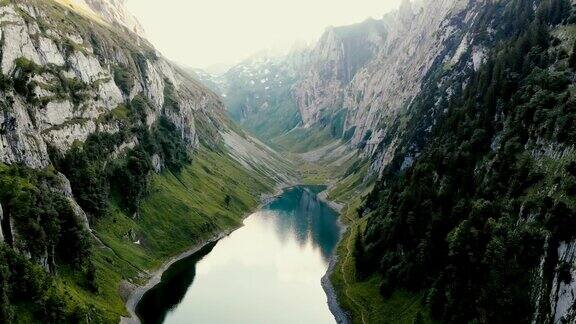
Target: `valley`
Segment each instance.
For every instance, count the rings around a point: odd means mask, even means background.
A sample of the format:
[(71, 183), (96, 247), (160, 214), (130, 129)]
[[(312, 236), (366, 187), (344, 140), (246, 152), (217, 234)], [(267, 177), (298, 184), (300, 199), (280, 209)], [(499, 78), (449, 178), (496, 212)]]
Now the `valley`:
[(0, 2), (0, 323), (163, 323), (290, 322), (411, 323), (571, 323), (576, 321), (576, 96), (576, 1), (570, 0), (437, 0), (402, 1), (398, 9), (353, 25), (328, 27), (317, 41), (282, 53), (260, 52), (216, 74), (170, 61), (148, 41), (143, 27), (120, 0), (8, 0)]

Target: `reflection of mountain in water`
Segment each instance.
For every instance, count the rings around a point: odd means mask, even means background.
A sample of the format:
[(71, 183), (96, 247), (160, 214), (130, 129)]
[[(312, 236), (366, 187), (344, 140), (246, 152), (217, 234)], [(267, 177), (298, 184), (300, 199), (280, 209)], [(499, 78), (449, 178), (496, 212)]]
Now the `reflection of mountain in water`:
[(301, 246), (306, 245), (310, 241), (314, 247), (319, 248), (325, 260), (328, 261), (338, 241), (340, 230), (336, 220), (338, 215), (324, 203), (317, 198), (318, 187), (296, 187), (285, 192), (281, 199), (276, 200), (265, 207), (265, 211), (276, 213), (278, 216), (273, 218), (278, 236), (284, 241), (290, 236), (293, 235)]
[[(318, 284), (338, 241), (341, 232), (337, 222), (337, 214), (316, 197), (322, 187), (297, 187), (287, 191), (280, 197), (253, 215), (245, 223), (246, 227), (220, 243), (214, 251), (215, 243), (209, 245), (197, 253), (172, 265), (163, 275), (162, 282), (145, 294), (135, 310), (144, 324), (175, 323), (191, 323), (190, 316), (194, 316), (197, 323), (229, 323), (234, 314), (214, 314), (209, 309), (226, 309), (227, 305), (242, 305), (245, 297), (258, 302), (249, 305), (251, 312), (267, 306), (273, 307), (282, 305), (272, 313), (277, 316), (282, 309), (299, 304), (298, 297), (303, 292), (309, 295), (309, 302), (319, 301), (319, 306), (312, 311), (306, 307), (302, 308), (305, 312), (300, 317), (332, 320), (325, 303), (325, 297), (321, 287), (312, 288), (307, 280), (312, 276), (318, 275)], [(243, 307), (242, 311), (236, 310), (238, 317), (235, 322), (251, 323), (255, 321), (242, 320), (254, 315)], [(272, 300), (261, 300), (259, 296), (277, 296), (280, 290), (284, 292), (283, 301), (277, 304)], [(291, 263), (278, 264), (275, 252), (285, 252)], [(223, 263), (213, 262), (213, 268), (209, 271), (197, 271), (197, 269), (205, 270), (209, 268), (202, 267), (203, 262), (218, 260)], [(186, 297), (195, 287), (199, 293), (193, 298)], [(270, 244), (271, 249), (258, 249), (257, 244)], [(247, 284), (253, 281), (262, 282), (261, 286)], [(310, 267), (299, 269), (297, 265), (304, 263)], [(314, 296), (315, 292), (321, 293), (317, 300)], [(243, 250), (254, 247), (256, 252)], [(206, 319), (220, 318), (219, 322)], [(303, 276), (296, 280), (291, 276)], [(280, 272), (277, 267), (283, 267)], [(307, 321), (314, 323), (319, 321)]]
[(189, 288), (193, 282), (196, 275), (196, 264), (212, 251), (217, 243), (215, 242), (207, 245), (190, 257), (181, 260), (173, 264), (162, 276), (162, 282), (147, 292), (137, 306), (136, 312), (141, 319), (143, 324), (158, 324), (163, 323), (166, 316), (172, 309), (180, 304)]

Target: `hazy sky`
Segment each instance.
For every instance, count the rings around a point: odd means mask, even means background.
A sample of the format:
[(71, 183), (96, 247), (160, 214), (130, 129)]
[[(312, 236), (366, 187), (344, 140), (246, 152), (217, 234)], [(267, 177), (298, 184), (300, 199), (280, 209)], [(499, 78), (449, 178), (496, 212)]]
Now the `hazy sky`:
[(128, 0), (128, 8), (143, 24), (150, 41), (168, 58), (193, 67), (207, 67), (211, 65), (225, 63), (234, 63), (264, 49), (271, 48), (286, 48), (298, 41), (313, 41), (329, 26), (344, 25), (362, 21), (369, 17), (379, 18), (385, 13), (398, 7), (401, 0), (164, 0), (160, 1), (144, 0)]

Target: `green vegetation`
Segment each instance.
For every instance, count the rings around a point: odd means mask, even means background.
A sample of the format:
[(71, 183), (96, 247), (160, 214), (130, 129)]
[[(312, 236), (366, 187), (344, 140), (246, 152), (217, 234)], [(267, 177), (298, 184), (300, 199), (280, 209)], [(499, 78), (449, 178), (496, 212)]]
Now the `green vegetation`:
[[(5, 303), (0, 309), (1, 321), (32, 322), (42, 318), (48, 323), (73, 322), (118, 322), (120, 316), (126, 315), (123, 301), (118, 291), (122, 281), (143, 284), (149, 270), (158, 268), (165, 260), (216, 234), (240, 226), (243, 216), (258, 204), (261, 193), (271, 191), (274, 183), (263, 175), (243, 169), (223, 151), (217, 137), (208, 139), (191, 155), (190, 148), (175, 125), (162, 115), (150, 128), (146, 124), (148, 115), (154, 109), (144, 96), (136, 96), (133, 100), (113, 110), (102, 118), (120, 123), (121, 131), (115, 134), (94, 132), (84, 143), (76, 143), (64, 156), (50, 149), (54, 166), (45, 171), (35, 171), (22, 167), (13, 166), (0, 168), (0, 202), (11, 219), (18, 236), (6, 238), (8, 246), (0, 246), (0, 264), (10, 266), (0, 269), (0, 282), (10, 282), (0, 288), (0, 297)], [(68, 199), (58, 192), (63, 191), (56, 169), (69, 178), (74, 198), (87, 214), (94, 231), (92, 238), (73, 211)], [(198, 116), (197, 130), (213, 135), (214, 121), (205, 116)], [(31, 262), (22, 257), (25, 253), (31, 253)], [(45, 262), (50, 273), (37, 265)], [(152, 171), (159, 166), (163, 171), (159, 174)], [(9, 220), (4, 219), (2, 227), (7, 228)], [(176, 101), (165, 107), (175, 109)]]
[(129, 95), (135, 84), (135, 79), (130, 70), (125, 67), (120, 66), (116, 66), (113, 70), (115, 83), (125, 95)]
[[(27, 103), (33, 106), (41, 106), (46, 105), (50, 100), (69, 99), (76, 107), (89, 98), (89, 90), (94, 90), (93, 88), (97, 86), (97, 83), (89, 85), (76, 78), (70, 78), (65, 75), (65, 68), (53, 65), (41, 66), (26, 58), (20, 57), (15, 60), (15, 67), (14, 71), (10, 77), (1, 76), (0, 81), (0, 89), (6, 91), (13, 89), (15, 93), (26, 99)], [(55, 95), (40, 100), (37, 96), (35, 90), (37, 86), (53, 93)], [(47, 74), (52, 76), (54, 80), (49, 84), (44, 84), (33, 79), (36, 75)]]
[(336, 185), (330, 190), (328, 198), (333, 201), (346, 202), (352, 201), (358, 197), (365, 197), (371, 190), (373, 186), (375, 176), (373, 175), (367, 178), (369, 165), (366, 161), (356, 160), (346, 171)]
[[(292, 86), (295, 80), (291, 73), (280, 68), (274, 64), (268, 64), (249, 74), (244, 71), (247, 67), (242, 65), (234, 69), (238, 70), (225, 74), (227, 86), (225, 101), (230, 116), (240, 125), (270, 145), (274, 143), (274, 139), (288, 132), (300, 124), (301, 120), (297, 105), (292, 95)], [(268, 82), (258, 82), (263, 79)], [(244, 70), (239, 73), (238, 69)], [(264, 70), (269, 71), (264, 74)]]
[(426, 307), (425, 294), (418, 292), (411, 292), (404, 290), (389, 291), (386, 295), (381, 295), (382, 279), (378, 274), (367, 277), (359, 276), (355, 264), (356, 259), (355, 254), (356, 237), (358, 230), (364, 226), (361, 221), (350, 227), (340, 243), (336, 253), (339, 261), (331, 277), (332, 282), (339, 293), (338, 299), (342, 307), (351, 312), (353, 323), (404, 323), (408, 324), (417, 323), (417, 318), (422, 321), (418, 323), (434, 323)]
[[(269, 104), (269, 106), (265, 113), (257, 113), (244, 119), (240, 118), (240, 124), (260, 138), (265, 139), (267, 143), (272, 144), (274, 143), (274, 139), (288, 132), (296, 127), (301, 121), (298, 109), (292, 98), (287, 93), (286, 98), (279, 97), (273, 94), (272, 93), (273, 102)], [(270, 121), (275, 121), (274, 123), (270, 123)]]
[[(81, 306), (70, 304), (58, 290), (53, 279), (49, 273), (56, 273), (58, 265), (63, 265), (75, 270), (80, 281), (87, 287), (91, 287), (94, 283), (90, 275), (91, 264), (89, 235), (81, 221), (73, 211), (69, 201), (60, 193), (53, 189), (61, 186), (59, 179), (52, 170), (37, 171), (17, 166), (0, 165), (0, 199), (4, 212), (2, 224), (3, 233), (7, 233), (6, 243), (0, 243), (0, 298), (2, 302), (0, 308), (0, 322), (26, 322), (26, 317), (44, 318), (47, 323), (56, 323), (64, 321), (72, 321), (82, 314), (83, 310)], [(16, 251), (26, 251), (31, 254), (29, 260)], [(43, 259), (46, 269), (37, 266)]]
[[(25, 318), (45, 318), (48, 323), (84, 321), (87, 317), (100, 322), (117, 322), (120, 316), (125, 315), (124, 302), (118, 292), (121, 281), (144, 284), (147, 271), (158, 268), (165, 260), (218, 233), (239, 227), (245, 213), (258, 205), (261, 193), (271, 191), (273, 186), (269, 179), (243, 169), (225, 154), (201, 148), (180, 164), (176, 158), (161, 174), (153, 174), (144, 140), (120, 159), (108, 160), (109, 152), (114, 150), (117, 135), (95, 134), (83, 145), (79, 145), (69, 152), (61, 163), (69, 174), (78, 201), (88, 211), (97, 240), (93, 240), (91, 248), (89, 237), (71, 211), (68, 201), (55, 194), (45, 194), (56, 187), (51, 171), (39, 174), (27, 168), (11, 167), (0, 172), (1, 200), (3, 208), (14, 218), (19, 235), (17, 243), (41, 258), (43, 251), (56, 251), (51, 269), (58, 275), (51, 275), (8, 248), (0, 251), (1, 264), (9, 264), (8, 273), (0, 267), (0, 279), (15, 283), (3, 287), (0, 297), (9, 301), (0, 311), (6, 318), (26, 323)], [(170, 131), (157, 126), (152, 133), (174, 139)], [(28, 294), (31, 299), (26, 299), (16, 293), (36, 289)], [(32, 308), (24, 305), (37, 299), (43, 301)], [(46, 186), (42, 191), (35, 186)], [(166, 150), (170, 151), (170, 145), (164, 145)], [(164, 127), (171, 129), (165, 120)], [(26, 273), (15, 272), (21, 268)]]
[[(130, 212), (136, 212), (138, 204), (147, 192), (148, 186), (148, 176), (153, 169), (152, 156), (157, 155), (171, 171), (177, 172), (190, 161), (186, 146), (182, 141), (179, 133), (174, 125), (163, 116), (151, 130), (144, 126), (146, 112), (152, 109), (147, 100), (141, 96), (137, 96), (128, 107), (121, 106), (111, 112), (123, 117), (124, 122), (130, 121), (131, 129), (123, 129), (119, 134), (97, 133), (92, 135), (81, 145), (76, 145), (63, 157), (53, 156), (57, 168), (67, 175), (70, 180), (74, 194), (81, 207), (94, 219), (103, 217), (108, 211), (108, 203), (111, 190), (116, 190), (121, 199), (120, 204)], [(121, 144), (129, 140), (139, 143), (135, 147), (127, 149), (125, 158), (110, 163), (110, 157), (120, 148)]]
[(296, 153), (305, 153), (324, 146), (337, 140), (332, 136), (331, 129), (327, 127), (314, 126), (306, 129), (298, 128), (279, 137), (274, 140), (274, 144), (281, 150)]
[(35, 102), (37, 99), (34, 90), (35, 85), (34, 82), (30, 82), (31, 78), (36, 74), (40, 73), (42, 69), (38, 65), (31, 61), (22, 57), (15, 60), (15, 66), (16, 66), (12, 80), (14, 91), (19, 94), (25, 98), (30, 102)]
[[(527, 288), (535, 284), (536, 272), (546, 248), (550, 257), (545, 260), (544, 285), (552, 281), (558, 243), (575, 238), (576, 198), (573, 193), (575, 179), (571, 172), (575, 156), (569, 149), (575, 142), (576, 99), (570, 86), (575, 74), (565, 50), (566, 44), (551, 33), (550, 27), (570, 20), (570, 3), (563, 0), (542, 1), (536, 11), (532, 1), (516, 0), (487, 4), (484, 9), (485, 23), (476, 27), (484, 31), (491, 22), (497, 24), (495, 46), (486, 63), (472, 78), (463, 92), (455, 96), (447, 103), (448, 111), (434, 131), (416, 162), (405, 170), (401, 168), (404, 155), (396, 157), (359, 211), (360, 220), (354, 222), (352, 229), (339, 253), (342, 258), (333, 279), (342, 291), (344, 303), (358, 322), (383, 322), (391, 313), (385, 308), (401, 299), (405, 305), (416, 303), (409, 318), (415, 318), (414, 311), (420, 312), (419, 320), (426, 320), (429, 314), (439, 321), (451, 323), (479, 323), (530, 322), (535, 311), (534, 297)], [(416, 111), (429, 111), (434, 105), (434, 97), (425, 91), (417, 101)], [(540, 315), (536, 322), (544, 322), (550, 307), (542, 300)], [(420, 116), (413, 116), (412, 125), (418, 125)], [(392, 322), (406, 322), (400, 315)]]
[(201, 148), (194, 155), (192, 162), (176, 173), (167, 170), (151, 178), (149, 192), (142, 200), (137, 215), (130, 214), (113, 202), (109, 206), (110, 212), (96, 222), (94, 229), (100, 241), (96, 243), (93, 249), (93, 260), (96, 270), (96, 284), (99, 290), (96, 294), (78, 285), (72, 273), (60, 273), (59, 287), (78, 304), (87, 305), (106, 322), (117, 322), (119, 316), (126, 315), (123, 298), (117, 292), (122, 280), (139, 284), (143, 284), (146, 279), (145, 272), (159, 268), (164, 261), (213, 236), (218, 232), (232, 230), (240, 225), (244, 215), (259, 204), (260, 193), (272, 190), (265, 180), (240, 168), (229, 158)]
[(168, 79), (165, 79), (164, 98), (164, 109), (168, 109), (179, 113), (180, 109), (174, 86)]

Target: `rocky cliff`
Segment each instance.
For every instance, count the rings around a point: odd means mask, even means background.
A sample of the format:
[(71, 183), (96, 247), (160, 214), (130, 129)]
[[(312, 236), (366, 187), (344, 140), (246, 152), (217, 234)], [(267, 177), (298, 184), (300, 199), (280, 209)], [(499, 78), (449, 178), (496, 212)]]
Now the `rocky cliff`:
[(131, 32), (141, 37), (145, 38), (145, 33), (144, 29), (138, 20), (126, 9), (126, 0), (55, 0), (77, 11), (86, 13), (109, 24), (126, 28)]
[(303, 122), (303, 127), (309, 127), (321, 121), (325, 116), (333, 114), (343, 108), (343, 102), (347, 86), (355, 77), (359, 70), (375, 58), (380, 50), (381, 45), (387, 37), (387, 32), (382, 22), (371, 19), (356, 25), (340, 27), (332, 27), (327, 30), (310, 53), (309, 66), (308, 71), (294, 87), (294, 93)]
[[(328, 28), (316, 44), (298, 52), (299, 60), (293, 60), (294, 54), (275, 60), (276, 71), (282, 77), (290, 76), (283, 85), (289, 89), (284, 95), (292, 105), (296, 105), (300, 129), (332, 127), (333, 137), (341, 139), (350, 146), (360, 149), (362, 157), (371, 157), (373, 171), (378, 173), (386, 165), (399, 144), (398, 131), (407, 125), (402, 125), (402, 116), (410, 112), (413, 101), (433, 74), (443, 69), (454, 69), (460, 76), (472, 71), (482, 63), (486, 53), (485, 45), (474, 40), (478, 33), (473, 27), (482, 17), (478, 16), (478, 8), (483, 7), (484, 1), (453, 0), (412, 2), (405, 0), (399, 9), (378, 20), (371, 19), (355, 25)], [(250, 102), (256, 97), (263, 97), (258, 88), (258, 76), (249, 70), (244, 62), (227, 73), (227, 79), (252, 83), (252, 88), (244, 86), (245, 91), (234, 96), (234, 101), (242, 103), (229, 106), (238, 119), (250, 117), (264, 119), (267, 114), (259, 114), (260, 107), (277, 109), (272, 101), (255, 104)], [(275, 123), (274, 118), (267, 118), (262, 124), (269, 125)], [(241, 115), (237, 111), (237, 106), (241, 107)], [(261, 66), (262, 71), (266, 70), (266, 66)]]
[[(120, 124), (118, 120), (105, 118), (126, 101), (142, 93), (153, 103), (153, 110), (146, 112), (147, 123), (151, 124), (163, 113), (180, 128), (191, 149), (197, 144), (195, 116), (222, 113), (222, 105), (218, 97), (173, 67), (149, 45), (139, 46), (131, 34), (115, 33), (96, 22), (84, 22), (76, 12), (44, 2), (24, 1), (1, 6), (2, 36), (2, 71), (5, 80), (15, 79), (14, 87), (5, 87), (4, 94), (0, 159), (6, 163), (23, 163), (31, 167), (43, 167), (51, 163), (47, 147), (52, 147), (61, 152), (66, 152), (75, 141), (83, 141), (92, 133), (99, 131), (114, 133), (119, 130)], [(175, 89), (174, 95), (180, 104), (178, 111), (164, 107), (168, 84)], [(72, 20), (74, 25), (66, 24), (66, 20)]]
[(442, 1), (422, 1), (416, 2), (404, 1), (398, 10), (388, 14), (378, 21), (373, 20), (357, 25), (328, 30), (315, 47), (310, 72), (295, 85), (294, 92), (305, 127), (319, 123), (329, 115), (344, 109), (346, 115), (341, 136), (353, 146), (362, 148), (363, 155), (373, 156), (373, 169), (379, 172), (389, 161), (390, 154), (396, 149), (398, 128), (406, 125), (397, 124), (402, 115), (408, 113), (413, 100), (420, 92), (428, 78), (435, 71), (442, 68), (463, 67), (458, 73), (465, 73), (471, 67), (478, 67), (482, 62), (485, 50), (481, 44), (475, 44), (473, 27), (478, 18), (477, 9), (483, 6), (483, 1), (446, 0)]
[[(185, 72), (172, 64), (136, 33), (125, 32), (112, 26), (117, 23), (140, 32), (140, 27), (123, 6), (123, 1), (101, 1), (89, 0), (83, 3), (93, 10), (90, 15), (76, 4), (61, 4), (52, 1), (20, 0), (3, 3), (0, 7), (1, 69), (0, 84), (0, 162), (7, 164), (20, 164), (33, 169), (43, 169), (53, 164), (55, 157), (64, 156), (73, 147), (79, 146), (94, 134), (118, 134), (137, 126), (140, 122), (150, 129), (163, 117), (175, 126), (188, 151), (193, 152), (202, 142), (209, 146), (225, 145), (229, 155), (250, 167), (259, 169), (279, 181), (287, 180), (274, 168), (281, 159), (265, 146), (233, 128), (224, 113), (224, 107), (219, 97), (196, 81)], [(88, 228), (88, 218), (73, 198), (70, 182), (60, 173), (52, 188), (67, 197), (81, 222)], [(134, 135), (124, 138), (115, 145), (111, 158), (119, 157), (140, 143)], [(134, 101), (145, 102), (138, 113), (141, 120), (131, 120), (127, 108)], [(152, 158), (155, 170), (160, 173), (164, 164), (163, 157), (156, 154)], [(257, 152), (256, 158), (243, 156), (246, 151)], [(6, 219), (1, 223), (10, 225), (11, 219)], [(92, 17), (95, 12), (99, 18)]]

